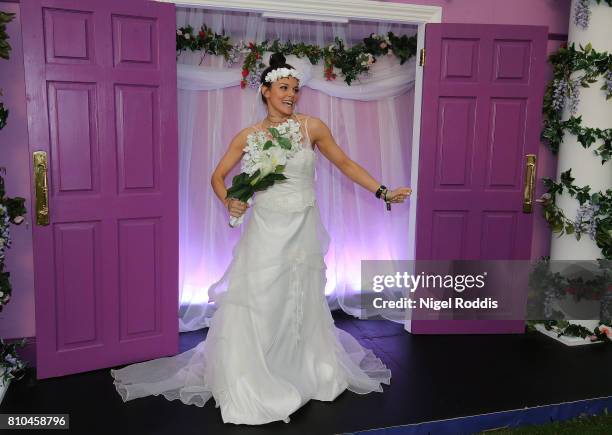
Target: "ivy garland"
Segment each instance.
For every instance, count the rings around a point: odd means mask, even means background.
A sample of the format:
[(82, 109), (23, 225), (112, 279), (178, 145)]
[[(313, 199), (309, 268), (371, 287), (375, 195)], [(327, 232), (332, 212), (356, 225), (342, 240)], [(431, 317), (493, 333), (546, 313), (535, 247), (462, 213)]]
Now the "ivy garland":
[[(574, 117), (579, 99), (580, 87), (589, 87), (590, 84), (595, 83), (600, 76), (604, 76), (606, 80), (602, 88), (608, 101), (612, 96), (612, 56), (606, 52), (600, 53), (592, 49), (590, 42), (586, 47), (579, 46), (581, 50), (576, 50), (574, 42), (568, 47), (562, 46), (557, 52), (548, 57), (553, 66), (553, 79), (548, 83), (545, 94), (543, 108), (544, 127), (541, 134), (542, 140), (548, 145), (552, 152), (556, 154), (563, 139), (566, 130), (578, 136), (578, 140), (584, 148), (589, 148), (598, 138), (604, 141), (603, 145), (599, 147), (595, 153), (601, 157), (603, 163), (609, 160), (612, 154), (612, 129), (603, 130), (585, 127), (581, 126), (581, 117)], [(567, 104), (571, 117), (568, 121), (561, 121), (563, 110)], [(570, 77), (575, 72), (582, 72), (576, 77)]]
[[(559, 183), (545, 176), (542, 181), (548, 190), (538, 201), (542, 203), (544, 216), (553, 233), (558, 233), (560, 238), (563, 234), (575, 234), (576, 239), (580, 240), (582, 234), (588, 234), (591, 239), (595, 241), (597, 245), (602, 251), (604, 258), (608, 260), (612, 260), (612, 189), (607, 189), (605, 193), (600, 192), (590, 193), (590, 186), (578, 187), (573, 184), (574, 179), (571, 175), (571, 168), (561, 174)], [(555, 198), (557, 194), (562, 194), (565, 190), (580, 203), (576, 219), (569, 219), (556, 204)]]
[[(15, 13), (7, 13), (0, 10), (0, 58), (4, 59), (8, 59), (10, 54), (11, 47), (8, 41), (9, 37), (6, 31), (6, 24), (13, 20)], [(9, 112), (0, 100), (0, 129), (4, 128)], [(0, 96), (2, 96), (2, 91), (0, 88)]]
[[(598, 260), (599, 273), (595, 274), (587, 279), (582, 277), (568, 278), (557, 272), (550, 272), (550, 256), (545, 256), (538, 260), (529, 278), (529, 288), (538, 290), (530, 293), (529, 304), (536, 308), (543, 307), (543, 316), (545, 320), (533, 320), (527, 322), (528, 329), (534, 329), (535, 324), (542, 323), (547, 330), (553, 330), (557, 332), (559, 337), (564, 335), (584, 338), (588, 337), (593, 341), (603, 341), (607, 343), (612, 343), (612, 293), (612, 263), (608, 260)], [(571, 294), (573, 301), (588, 300), (596, 300), (601, 302), (600, 315), (600, 325), (592, 331), (582, 326), (568, 322), (561, 313), (555, 311), (552, 306), (552, 302), (563, 298)]]
[[(588, 87), (601, 76), (605, 76), (605, 82), (601, 88), (607, 100), (612, 99), (612, 56), (606, 52), (596, 52), (589, 43), (576, 49), (575, 44), (564, 46), (548, 58), (553, 66), (553, 79), (549, 82), (545, 93), (543, 106), (544, 122), (541, 138), (548, 145), (552, 152), (556, 154), (566, 132), (574, 134), (584, 149), (591, 147), (597, 141), (603, 142), (593, 153), (601, 159), (602, 166), (612, 159), (612, 129), (601, 129), (582, 126), (582, 117), (576, 115), (581, 87)], [(602, 192), (590, 193), (590, 186), (579, 187), (573, 184), (571, 169), (562, 174), (559, 184), (547, 177), (542, 180), (548, 191), (537, 201), (542, 202), (544, 216), (553, 232), (563, 234), (574, 234), (579, 241), (582, 234), (588, 234), (601, 250), (605, 259), (612, 259), (612, 188)], [(563, 193), (565, 187), (570, 195), (578, 200), (580, 206), (575, 219), (568, 218), (556, 204), (556, 195)], [(567, 106), (570, 115), (569, 119), (562, 121), (563, 110)]]
[(340, 72), (348, 86), (362, 74), (367, 74), (371, 65), (376, 62), (377, 56), (394, 55), (399, 58), (401, 65), (415, 55), (417, 42), (416, 36), (408, 37), (407, 35), (397, 36), (390, 32), (385, 35), (372, 34), (348, 49), (342, 40), (336, 37), (333, 43), (324, 48), (311, 44), (287, 42), (277, 40), (258, 43), (241, 41), (236, 44), (230, 43), (228, 35), (215, 33), (204, 24), (196, 34), (192, 26), (185, 26), (177, 29), (176, 40), (177, 57), (184, 50), (202, 51), (202, 61), (206, 54), (223, 56), (229, 68), (243, 58), (241, 88), (248, 86), (255, 88), (259, 85), (259, 76), (266, 66), (262, 61), (264, 52), (278, 52), (284, 55), (294, 55), (299, 58), (307, 58), (314, 65), (323, 60), (323, 75), (328, 80), (334, 80)]

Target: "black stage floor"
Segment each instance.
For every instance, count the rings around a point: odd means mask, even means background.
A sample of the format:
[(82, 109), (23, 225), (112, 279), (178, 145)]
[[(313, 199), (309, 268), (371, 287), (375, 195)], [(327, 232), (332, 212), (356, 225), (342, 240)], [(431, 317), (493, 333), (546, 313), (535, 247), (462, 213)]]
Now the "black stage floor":
[[(70, 433), (87, 434), (99, 433), (108, 434), (199, 434), (334, 434), (529, 407), (612, 395), (612, 378), (609, 371), (612, 366), (612, 346), (601, 344), (570, 348), (536, 332), (523, 335), (476, 335), (414, 336), (403, 330), (402, 326), (388, 321), (358, 320), (339, 312), (334, 312), (336, 325), (348, 331), (365, 346), (373, 349), (392, 371), (391, 386), (384, 386), (384, 393), (373, 393), (361, 396), (345, 390), (334, 402), (311, 401), (291, 416), (291, 423), (277, 422), (262, 426), (224, 425), (212, 399), (202, 408), (169, 401), (162, 397), (147, 397), (124, 403), (114, 388), (108, 369), (44, 380), (36, 380), (33, 369), (21, 380), (11, 385), (0, 408), (0, 413), (70, 413)], [(204, 330), (181, 334), (181, 351), (191, 348), (204, 338)]]

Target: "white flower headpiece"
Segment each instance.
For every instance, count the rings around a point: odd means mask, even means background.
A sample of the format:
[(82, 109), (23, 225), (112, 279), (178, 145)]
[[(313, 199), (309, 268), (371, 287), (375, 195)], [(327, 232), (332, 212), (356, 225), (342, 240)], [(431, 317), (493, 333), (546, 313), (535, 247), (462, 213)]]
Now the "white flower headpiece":
[(278, 68), (273, 70), (266, 74), (265, 78), (265, 82), (271, 83), (277, 81), (278, 79), (287, 77), (291, 76), (295, 78), (299, 81), (303, 80), (302, 79), (302, 74), (295, 69), (291, 69), (282, 67), (284, 68)]

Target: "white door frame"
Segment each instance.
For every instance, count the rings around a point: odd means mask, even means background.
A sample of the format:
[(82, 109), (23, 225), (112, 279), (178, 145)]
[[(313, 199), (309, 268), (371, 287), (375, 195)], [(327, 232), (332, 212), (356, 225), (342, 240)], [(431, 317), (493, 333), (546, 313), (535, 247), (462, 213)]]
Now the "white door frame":
[[(162, 2), (174, 3), (178, 6), (208, 9), (231, 10), (250, 12), (260, 12), (271, 17), (317, 21), (348, 22), (348, 20), (359, 20), (388, 22), (417, 25), (417, 57), (424, 46), (425, 26), (429, 23), (440, 23), (442, 16), (442, 8), (438, 6), (429, 6), (367, 0), (302, 0), (298, 2), (289, 0), (155, 0)], [(418, 187), (418, 172), (422, 99), (423, 68), (417, 65), (415, 79), (411, 171), (411, 205), (409, 214), (408, 241), (411, 251), (411, 259), (415, 259), (416, 237), (416, 226)], [(404, 328), (410, 332), (409, 313)]]
[[(284, 17), (292, 19), (344, 22), (351, 19), (356, 20), (378, 21), (417, 25), (417, 56), (424, 46), (425, 25), (429, 23), (440, 23), (442, 16), (442, 8), (438, 6), (417, 5), (369, 0), (302, 0), (298, 2), (287, 0), (156, 0), (162, 2), (173, 3), (178, 6), (209, 9), (230, 10), (267, 13), (269, 16)], [(416, 243), (416, 224), (418, 189), (418, 173), (422, 91), (423, 68), (417, 65), (415, 80), (411, 172), (411, 182), (412, 193), (410, 199), (411, 205), (409, 215), (408, 242), (414, 259)]]

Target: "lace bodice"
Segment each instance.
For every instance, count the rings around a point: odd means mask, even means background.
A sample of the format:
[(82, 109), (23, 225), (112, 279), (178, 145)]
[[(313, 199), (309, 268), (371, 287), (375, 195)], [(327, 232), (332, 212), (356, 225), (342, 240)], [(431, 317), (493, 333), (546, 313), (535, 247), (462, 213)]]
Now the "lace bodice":
[[(281, 211), (292, 212), (300, 211), (309, 206), (314, 205), (316, 199), (314, 185), (317, 154), (314, 150), (309, 137), (307, 129), (308, 118), (306, 118), (302, 126), (303, 148), (295, 154), (292, 158), (288, 159), (283, 174), (288, 178), (285, 180), (277, 181), (270, 187), (263, 191), (257, 192), (254, 196), (254, 207), (263, 207)], [(253, 133), (258, 132), (257, 128), (253, 127)]]

